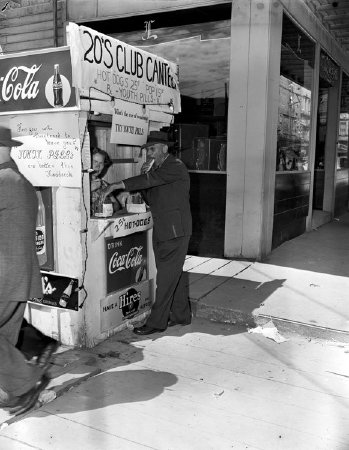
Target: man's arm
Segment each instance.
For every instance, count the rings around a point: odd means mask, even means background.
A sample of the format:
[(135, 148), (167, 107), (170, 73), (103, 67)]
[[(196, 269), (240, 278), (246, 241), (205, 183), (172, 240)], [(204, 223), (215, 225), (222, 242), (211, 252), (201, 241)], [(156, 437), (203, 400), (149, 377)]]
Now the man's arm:
[(109, 195), (116, 190), (125, 190), (125, 185), (122, 180), (118, 182), (109, 184), (107, 187), (102, 190), (101, 196), (104, 201), (105, 197)]
[(181, 161), (173, 159), (165, 162), (160, 168), (143, 174), (128, 178), (119, 182), (110, 184), (104, 192), (104, 196), (108, 195), (115, 190), (139, 191), (148, 189), (152, 187), (158, 186), (171, 183), (181, 179), (185, 180), (190, 178), (189, 177), (188, 173)]

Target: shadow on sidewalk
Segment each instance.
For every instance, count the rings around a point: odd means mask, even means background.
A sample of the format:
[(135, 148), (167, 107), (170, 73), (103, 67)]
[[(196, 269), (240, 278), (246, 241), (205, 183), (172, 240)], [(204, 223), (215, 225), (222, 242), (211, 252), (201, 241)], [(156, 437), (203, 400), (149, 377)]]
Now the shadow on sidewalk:
[(192, 306), (194, 316), (201, 317), (220, 322), (241, 323), (253, 326), (254, 322), (253, 316), (255, 311), (259, 308), (280, 288), (282, 288), (286, 280), (285, 278), (267, 280), (265, 276), (263, 281), (256, 281), (244, 278), (244, 271), (235, 276), (229, 277), (210, 274), (206, 275), (195, 273), (189, 273), (189, 294)]
[[(107, 372), (101, 373), (85, 381), (71, 390), (65, 396), (57, 398), (53, 403), (49, 403), (40, 408), (40, 415), (47, 413), (49, 415), (57, 413), (62, 414), (71, 414), (84, 411), (88, 414), (92, 411), (114, 405), (148, 401), (162, 394), (164, 390), (177, 383), (177, 377), (172, 373), (147, 369), (135, 370), (125, 370), (119, 365)], [(70, 397), (67, 401), (67, 395)]]

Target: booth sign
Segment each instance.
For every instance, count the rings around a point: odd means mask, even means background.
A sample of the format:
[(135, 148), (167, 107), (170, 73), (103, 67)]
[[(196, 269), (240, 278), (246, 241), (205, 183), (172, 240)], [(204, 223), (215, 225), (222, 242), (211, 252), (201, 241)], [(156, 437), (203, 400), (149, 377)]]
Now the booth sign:
[(124, 321), (144, 312), (150, 309), (151, 305), (150, 290), (150, 281), (144, 281), (141, 283), (135, 284), (128, 287), (102, 299), (100, 306), (101, 328), (101, 332), (105, 332), (121, 325)]
[(78, 311), (78, 279), (73, 278), (58, 274), (57, 273), (41, 271), (42, 286), (43, 294), (43, 298), (31, 298), (30, 302), (47, 306)]
[(84, 26), (80, 26), (70, 22), (67, 27), (67, 39), (71, 49), (73, 72), (73, 84), (81, 90), (85, 90), (84, 94), (90, 97), (99, 92), (106, 94), (113, 99), (119, 99), (142, 105), (159, 105), (171, 107), (173, 113), (180, 113), (180, 94), (178, 82), (178, 65), (155, 55)]
[(107, 288), (107, 293), (113, 292), (125, 287), (144, 280), (148, 278), (147, 255), (147, 237), (146, 232), (141, 232), (118, 238), (105, 238), (106, 260)]
[[(0, 55), (0, 114), (7, 114), (15, 112), (31, 112), (39, 110), (60, 110), (77, 106), (75, 89), (72, 86), (72, 72), (70, 52), (69, 48), (65, 47), (61, 49), (53, 49), (41, 51), (29, 52), (19, 55)], [(54, 87), (54, 77), (55, 65), (60, 77), (59, 92), (59, 102)]]

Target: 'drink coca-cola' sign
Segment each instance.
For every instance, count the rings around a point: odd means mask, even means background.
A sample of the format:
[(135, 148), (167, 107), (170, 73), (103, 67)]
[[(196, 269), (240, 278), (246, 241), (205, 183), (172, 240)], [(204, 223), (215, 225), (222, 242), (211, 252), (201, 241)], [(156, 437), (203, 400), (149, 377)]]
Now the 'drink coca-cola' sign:
[(44, 110), (56, 108), (64, 108), (76, 106), (76, 99), (75, 90), (72, 86), (72, 73), (70, 51), (69, 47), (33, 52), (26, 52), (25, 54), (7, 55), (0, 56), (0, 114), (11, 112), (15, 112), (35, 110)]
[(107, 293), (113, 292), (142, 281), (148, 279), (147, 254), (147, 236), (146, 231), (119, 238), (105, 238), (106, 253)]

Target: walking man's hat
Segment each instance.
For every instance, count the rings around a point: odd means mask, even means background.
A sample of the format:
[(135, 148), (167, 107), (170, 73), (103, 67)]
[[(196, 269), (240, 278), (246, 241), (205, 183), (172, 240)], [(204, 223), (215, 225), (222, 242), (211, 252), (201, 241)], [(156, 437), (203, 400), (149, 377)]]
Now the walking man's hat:
[(12, 139), (12, 138), (11, 130), (10, 129), (6, 127), (0, 126), (0, 146), (13, 147), (19, 146), (23, 144), (23, 143), (17, 140)]

